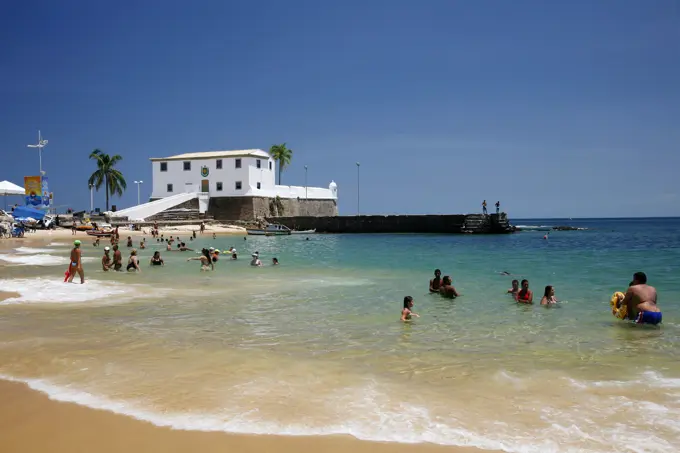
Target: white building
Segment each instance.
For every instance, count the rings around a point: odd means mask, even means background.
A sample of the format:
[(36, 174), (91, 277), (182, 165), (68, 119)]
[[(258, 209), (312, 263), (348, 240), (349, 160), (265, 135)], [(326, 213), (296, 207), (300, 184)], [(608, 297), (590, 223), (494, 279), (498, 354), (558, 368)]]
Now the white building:
[(153, 179), (151, 199), (159, 199), (182, 193), (207, 193), (210, 198), (225, 197), (275, 197), (305, 200), (337, 200), (337, 185), (332, 181), (328, 188), (275, 185), (276, 163), (267, 152), (259, 149), (249, 150), (217, 151), (189, 153), (161, 158), (151, 158)]

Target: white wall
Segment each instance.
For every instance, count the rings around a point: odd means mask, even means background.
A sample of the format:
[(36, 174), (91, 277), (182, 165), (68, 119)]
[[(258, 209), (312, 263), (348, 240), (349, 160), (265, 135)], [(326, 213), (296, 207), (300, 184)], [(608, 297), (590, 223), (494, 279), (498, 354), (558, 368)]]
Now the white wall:
[[(153, 172), (152, 198), (162, 198), (186, 192), (197, 192), (201, 190), (201, 181), (205, 179), (209, 181), (209, 192), (210, 197), (253, 196), (310, 199), (334, 199), (338, 197), (328, 188), (309, 187), (297, 186), (283, 186), (275, 185), (275, 165), (273, 159), (264, 157), (260, 158), (261, 168), (257, 168), (257, 156), (241, 157), (241, 168), (235, 168), (235, 157), (222, 157), (222, 169), (216, 169), (216, 158), (191, 160), (191, 171), (183, 171), (183, 160), (167, 160), (167, 172), (160, 172), (161, 161), (152, 161)], [(210, 174), (205, 178), (200, 175), (202, 166), (207, 166)], [(222, 191), (217, 191), (216, 182), (222, 182)], [(167, 184), (173, 184), (173, 192), (167, 192)], [(241, 190), (236, 190), (236, 181), (241, 181)], [(256, 188), (259, 181), (260, 189)]]
[[(256, 190), (257, 182), (261, 183), (262, 190), (272, 190), (274, 186), (274, 164), (272, 159), (264, 157), (260, 158), (262, 169), (256, 169), (256, 162), (258, 158), (251, 156), (241, 158), (241, 168), (235, 168), (236, 157), (222, 157), (222, 169), (216, 169), (217, 158), (187, 160), (191, 165), (191, 170), (183, 171), (185, 160), (152, 161), (152, 172), (153, 176), (152, 189), (152, 198), (161, 198), (189, 191), (193, 192), (201, 191), (201, 182), (206, 178), (209, 182), (209, 193), (211, 197), (246, 195), (251, 187)], [(200, 175), (202, 166), (208, 166), (209, 174), (205, 178)], [(167, 172), (160, 172), (161, 162), (167, 162)], [(167, 192), (167, 184), (173, 184), (173, 192)], [(236, 190), (236, 181), (241, 181), (241, 190)], [(222, 182), (222, 191), (217, 191), (217, 182)], [(269, 170), (269, 162), (272, 162), (272, 170)]]

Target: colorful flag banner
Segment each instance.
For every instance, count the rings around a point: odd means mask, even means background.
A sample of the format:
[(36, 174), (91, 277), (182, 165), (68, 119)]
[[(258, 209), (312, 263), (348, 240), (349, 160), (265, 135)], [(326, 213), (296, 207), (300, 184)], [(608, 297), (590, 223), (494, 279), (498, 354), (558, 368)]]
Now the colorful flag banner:
[(42, 205), (42, 197), (41, 176), (25, 176), (24, 179), (25, 196), (27, 206), (31, 206), (38, 207)]

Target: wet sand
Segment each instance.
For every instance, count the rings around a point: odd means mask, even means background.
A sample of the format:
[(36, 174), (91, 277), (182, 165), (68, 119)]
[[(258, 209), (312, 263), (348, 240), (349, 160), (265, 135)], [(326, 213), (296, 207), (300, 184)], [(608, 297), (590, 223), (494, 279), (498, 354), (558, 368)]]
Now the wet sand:
[(307, 437), (252, 435), (241, 435), (215, 432), (183, 431), (160, 427), (125, 416), (68, 403), (55, 401), (21, 383), (0, 380), (0, 398), (4, 402), (0, 407), (0, 451), (16, 453), (33, 453), (49, 451), (55, 453), (96, 452), (100, 453), (155, 452), (182, 452), (221, 453), (226, 451), (238, 453), (245, 452), (345, 453), (349, 451), (356, 453), (477, 453), (483, 451), (473, 448), (447, 447), (429, 444), (409, 444), (381, 443), (361, 441), (348, 436), (311, 436)]

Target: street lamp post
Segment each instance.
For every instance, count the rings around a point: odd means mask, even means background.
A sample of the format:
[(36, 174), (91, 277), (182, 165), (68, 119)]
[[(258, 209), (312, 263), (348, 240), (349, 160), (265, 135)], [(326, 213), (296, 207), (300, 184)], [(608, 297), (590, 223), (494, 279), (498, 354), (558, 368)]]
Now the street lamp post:
[(95, 186), (92, 184), (89, 185), (90, 191), (90, 212), (92, 212), (94, 211), (93, 202), (93, 190)]
[(138, 205), (142, 204), (141, 203), (140, 198), (140, 187), (143, 182), (143, 181), (139, 180), (141, 181), (134, 181), (135, 184), (137, 184), (138, 190)]
[(360, 162), (356, 162), (357, 170), (357, 215), (360, 215)]
[(34, 145), (27, 145), (27, 147), (32, 148), (37, 148), (39, 152), (40, 170), (40, 175), (41, 177), (44, 173), (42, 169), (42, 149), (48, 144), (48, 140), (42, 139), (41, 135), (41, 131), (39, 129), (38, 139), (38, 143)]
[(305, 199), (309, 198), (307, 197), (308, 193), (307, 188), (308, 187), (307, 180), (308, 166), (306, 165), (304, 166), (305, 172)]

